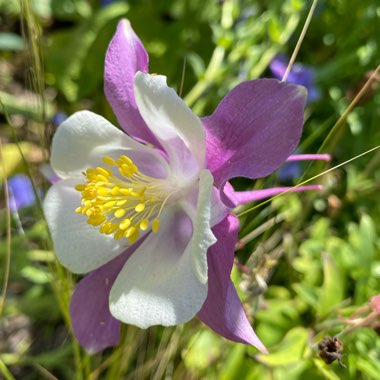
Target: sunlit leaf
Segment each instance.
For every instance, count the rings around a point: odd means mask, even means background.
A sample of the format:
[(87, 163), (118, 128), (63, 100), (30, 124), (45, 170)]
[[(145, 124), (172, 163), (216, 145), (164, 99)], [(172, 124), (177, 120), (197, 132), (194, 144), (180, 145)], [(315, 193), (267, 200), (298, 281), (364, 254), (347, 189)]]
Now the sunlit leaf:
[(182, 352), (183, 359), (186, 366), (191, 369), (197, 370), (201, 370), (205, 369), (214, 363), (217, 359), (220, 354), (221, 348), (221, 341), (216, 334), (208, 330), (203, 330), (198, 334), (193, 337), (190, 341), (187, 348)]
[(317, 308), (320, 315), (326, 315), (329, 311), (333, 307), (338, 305), (343, 299), (344, 295), (344, 287), (342, 278), (341, 273), (332, 256), (324, 252), (323, 257), (323, 267), (324, 279), (322, 287), (320, 292), (318, 306)]
[(309, 334), (307, 330), (301, 327), (296, 327), (289, 331), (284, 338), (280, 344), (273, 348), (269, 348), (270, 354), (266, 355), (260, 354), (256, 355), (257, 360), (266, 365), (272, 367), (284, 366), (289, 365), (298, 361), (303, 358), (307, 351), (308, 341)]

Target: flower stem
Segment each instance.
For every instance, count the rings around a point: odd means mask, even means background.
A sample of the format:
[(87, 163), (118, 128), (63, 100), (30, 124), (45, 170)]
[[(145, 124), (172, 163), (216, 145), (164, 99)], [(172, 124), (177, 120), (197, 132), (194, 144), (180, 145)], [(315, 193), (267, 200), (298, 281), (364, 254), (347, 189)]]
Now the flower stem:
[(306, 20), (294, 50), (288, 65), (282, 79), (283, 82), (286, 82), (288, 76), (294, 63), (299, 50), (301, 46), (306, 33), (309, 26), (315, 9), (318, 2), (318, 0), (313, 0), (313, 2), (310, 9)]

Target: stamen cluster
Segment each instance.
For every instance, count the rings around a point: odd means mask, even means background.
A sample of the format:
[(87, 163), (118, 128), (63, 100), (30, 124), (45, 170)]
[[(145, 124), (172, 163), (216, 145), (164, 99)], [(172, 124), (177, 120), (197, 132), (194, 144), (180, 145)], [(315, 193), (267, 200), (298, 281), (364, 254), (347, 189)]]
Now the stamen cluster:
[(81, 205), (74, 211), (88, 217), (87, 222), (94, 226), (100, 226), (99, 231), (104, 234), (113, 236), (115, 240), (125, 237), (132, 244), (139, 238), (139, 231), (146, 231), (151, 224), (152, 232), (157, 233), (160, 227), (160, 215), (166, 202), (169, 197), (164, 180), (150, 177), (143, 174), (129, 157), (122, 155), (117, 160), (107, 156), (103, 157), (103, 162), (114, 170), (104, 167), (89, 168), (84, 173), (86, 184), (79, 184), (74, 188), (82, 194)]

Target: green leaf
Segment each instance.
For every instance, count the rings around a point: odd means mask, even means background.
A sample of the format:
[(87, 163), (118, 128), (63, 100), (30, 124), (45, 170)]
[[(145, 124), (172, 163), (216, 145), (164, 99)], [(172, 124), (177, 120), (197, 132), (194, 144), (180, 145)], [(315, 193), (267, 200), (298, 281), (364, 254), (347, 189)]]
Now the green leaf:
[(93, 18), (86, 20), (74, 29), (67, 31), (67, 30), (55, 33), (50, 40), (46, 55), (47, 61), (48, 82), (58, 87), (69, 101), (73, 102), (87, 95), (96, 89), (101, 82), (103, 73), (103, 65), (106, 49), (110, 39), (115, 31), (116, 24), (119, 19), (127, 13), (128, 7), (126, 4), (118, 3), (111, 6), (107, 7), (95, 14)]
[(202, 331), (191, 339), (188, 345), (188, 348), (184, 350), (182, 354), (184, 362), (187, 368), (198, 370), (203, 370), (208, 368), (219, 355), (221, 350), (220, 345), (221, 341), (216, 335), (216, 334), (209, 330)]
[(201, 57), (197, 54), (193, 52), (190, 52), (186, 57), (188, 63), (192, 68), (197, 78), (200, 78), (203, 73), (204, 73), (205, 69), (205, 64)]
[(344, 297), (344, 289), (342, 277), (339, 269), (335, 261), (331, 255), (324, 253), (323, 256), (323, 265), (324, 279), (319, 298), (318, 309), (318, 313), (323, 316), (327, 314), (333, 307), (338, 305), (342, 301)]
[(269, 36), (273, 42), (279, 42), (281, 36), (282, 28), (278, 21), (275, 17), (273, 14), (269, 21), (269, 29), (268, 27)]
[(299, 307), (299, 303), (292, 299), (277, 299), (275, 298), (266, 300), (266, 308), (258, 310), (255, 315), (255, 320), (257, 324), (255, 328), (256, 332), (265, 343), (266, 345), (270, 346), (280, 342), (288, 331), (301, 323)]
[(42, 19), (49, 19), (53, 17), (58, 19), (67, 20), (74, 20), (79, 19), (86, 18), (90, 17), (92, 12), (91, 7), (87, 0), (32, 0), (33, 11)]
[(323, 376), (326, 380), (340, 380), (340, 377), (334, 373), (332, 369), (327, 366), (321, 359), (315, 359), (314, 358), (313, 363), (317, 369)]
[(66, 19), (71, 20), (81, 18), (86, 18), (90, 17), (92, 12), (90, 4), (87, 0), (51, 0), (51, 11), (56, 18)]
[(278, 346), (270, 349), (271, 354), (267, 355), (260, 354), (256, 355), (256, 359), (262, 363), (268, 366), (273, 367), (286, 366), (294, 363), (300, 360), (305, 357), (308, 342), (308, 338), (309, 334), (307, 330), (301, 327), (296, 327), (291, 330), (286, 334), (284, 338)]
[(33, 11), (40, 17), (43, 18), (47, 19), (51, 17), (52, 16), (51, 1), (52, 0), (32, 0)]
[(28, 259), (35, 261), (48, 262), (53, 262), (54, 260), (54, 255), (52, 251), (50, 251), (34, 249), (27, 252), (27, 255)]
[(12, 374), (7, 367), (0, 358), (0, 372), (4, 377), (4, 379), (9, 380), (15, 380), (15, 379)]
[(297, 294), (299, 298), (309, 305), (310, 306), (314, 308), (317, 303), (318, 299), (318, 297), (316, 293), (316, 288), (305, 283), (296, 283), (298, 284), (293, 284), (292, 287)]
[(230, 380), (242, 378), (236, 375), (238, 375), (243, 364), (246, 351), (245, 345), (234, 345), (229, 354), (223, 366), (220, 371), (220, 379)]
[(50, 282), (52, 278), (51, 274), (45, 269), (29, 266), (25, 267), (21, 270), (21, 275), (26, 279), (33, 283), (38, 284), (44, 284)]
[(365, 358), (361, 357), (357, 357), (355, 363), (357, 368), (363, 372), (365, 374), (371, 379), (377, 379), (380, 373), (380, 366), (378, 362), (369, 359), (368, 357), (367, 361)]

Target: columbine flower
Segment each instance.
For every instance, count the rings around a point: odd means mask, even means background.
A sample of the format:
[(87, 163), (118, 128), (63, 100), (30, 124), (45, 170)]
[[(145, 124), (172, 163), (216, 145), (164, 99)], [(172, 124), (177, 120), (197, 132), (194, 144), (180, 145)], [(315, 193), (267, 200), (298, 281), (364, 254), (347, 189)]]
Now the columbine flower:
[(30, 179), (27, 175), (23, 174), (16, 174), (8, 179), (9, 195), (9, 208), (12, 213), (16, 213), (19, 209), (31, 206), (35, 203), (36, 199), (32, 183)]
[[(288, 82), (293, 83), (304, 86), (308, 91), (307, 102), (311, 102), (316, 100), (320, 98), (320, 92), (315, 83), (315, 70), (312, 68), (305, 65), (298, 63), (294, 63), (287, 79)], [(285, 55), (279, 54), (272, 61), (269, 66), (270, 69), (274, 77), (281, 80), (286, 70), (289, 60)]]
[(54, 170), (62, 179), (51, 187), (44, 202), (44, 209), (54, 242), (56, 255), (63, 265), (75, 273), (91, 273), (80, 281), (73, 295), (70, 307), (73, 329), (81, 344), (92, 352), (118, 343), (120, 321), (144, 328), (154, 325), (174, 325), (186, 322), (196, 316), (218, 333), (232, 341), (250, 344), (265, 352), (265, 348), (252, 330), (230, 277), (237, 237), (238, 219), (229, 212), (236, 205), (277, 194), (287, 188), (279, 188), (246, 192), (234, 192), (227, 180), (237, 176), (256, 178), (266, 176), (278, 168), (296, 148), (301, 134), (306, 93), (302, 87), (272, 79), (265, 79), (241, 83), (225, 97), (211, 116), (199, 119), (167, 84), (164, 76), (148, 75), (148, 55), (126, 19), (119, 24), (107, 52), (105, 67), (105, 92), (123, 131), (116, 128), (101, 116), (85, 111), (74, 114), (59, 127), (53, 139), (51, 163)]

